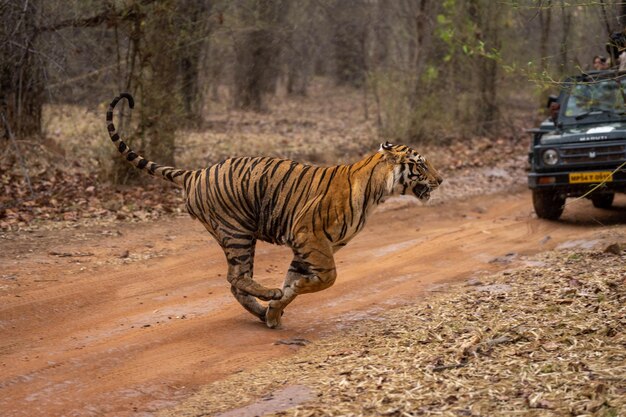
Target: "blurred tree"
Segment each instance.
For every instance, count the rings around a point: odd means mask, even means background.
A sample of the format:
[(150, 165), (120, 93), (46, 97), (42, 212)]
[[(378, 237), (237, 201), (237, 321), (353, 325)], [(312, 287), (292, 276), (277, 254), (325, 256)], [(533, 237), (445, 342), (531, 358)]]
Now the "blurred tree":
[[(129, 44), (125, 61), (125, 90), (134, 93), (139, 105), (137, 109), (137, 130), (129, 139), (137, 150), (164, 165), (175, 165), (175, 133), (186, 121), (196, 124), (200, 121), (203, 97), (199, 84), (201, 55), (204, 49), (210, 28), (208, 21), (210, 7), (209, 3), (190, 0), (161, 0), (157, 2), (134, 1), (126, 16), (133, 16), (117, 28), (127, 33)], [(113, 171), (114, 182), (125, 182), (130, 178), (137, 178), (137, 173), (123, 161), (118, 158)]]
[(501, 46), (499, 31), (501, 24), (501, 11), (498, 3), (482, 0), (469, 0), (468, 9), (468, 14), (474, 26), (475, 44), (479, 50), (475, 57), (477, 63), (476, 68), (478, 83), (478, 93), (475, 99), (475, 104), (477, 109), (476, 128), (483, 133), (488, 133), (495, 128), (498, 109), (496, 85), (499, 67), (495, 54), (499, 53)]
[(179, 0), (173, 22), (178, 32), (176, 48), (180, 50), (180, 66), (181, 92), (185, 116), (191, 123), (198, 124), (202, 118), (203, 90), (200, 85), (201, 73), (202, 68), (200, 68), (202, 56), (208, 44), (208, 40), (211, 27), (208, 17), (211, 11), (212, 4), (206, 1), (190, 0)]
[(141, 63), (139, 72), (136, 76), (141, 103), (139, 126), (139, 133), (143, 139), (143, 145), (147, 154), (164, 165), (175, 165), (174, 157), (176, 122), (183, 112), (180, 103), (181, 98), (171, 86), (175, 84), (182, 55), (182, 50), (178, 44), (179, 27), (176, 26), (176, 0), (161, 0), (153, 6), (142, 22)]
[(626, 29), (626, 2), (622, 1), (618, 1), (617, 4), (617, 10), (616, 12), (618, 17), (618, 21), (622, 29), (622, 30)]
[(280, 73), (279, 59), (282, 41), (281, 36), (284, 32), (284, 19), (287, 14), (289, 2), (285, 0), (253, 0), (250, 9), (243, 8), (239, 10), (243, 21), (246, 26), (237, 33), (235, 43), (234, 105), (239, 108), (259, 111), (263, 109), (263, 95), (267, 93), (274, 93)]
[(307, 96), (307, 90), (315, 71), (315, 63), (320, 54), (322, 47), (324, 31), (321, 30), (323, 23), (323, 17), (319, 12), (319, 8), (315, 1), (307, 0), (300, 3), (300, 8), (290, 7), (289, 12), (284, 50), (283, 50), (286, 68), (286, 89), (288, 94)]
[(7, 123), (15, 135), (19, 137), (32, 137), (40, 134), (42, 125), (42, 108), (44, 100), (44, 54), (39, 53), (34, 45), (38, 34), (39, 8), (42, 0), (26, 0), (24, 1), (5, 1), (0, 3), (0, 111), (6, 115)]
[(540, 40), (539, 51), (540, 59), (539, 70), (543, 73), (547, 68), (547, 63), (549, 58), (548, 53), (549, 42), (551, 30), (552, 14), (551, 0), (546, 0), (545, 6), (539, 9), (538, 13), (540, 28)]
[(572, 13), (572, 7), (563, 0), (560, 0), (561, 22), (562, 23), (560, 45), (558, 59), (558, 66), (561, 76), (567, 75), (571, 70), (572, 65), (570, 63), (568, 55), (569, 51), (569, 45), (571, 41)]
[(339, 84), (350, 85), (358, 88), (364, 86), (366, 71), (366, 50), (367, 34), (366, 20), (367, 3), (363, 0), (355, 0), (351, 2), (350, 7), (346, 7), (345, 1), (337, 0), (330, 9), (333, 28), (333, 46), (335, 66), (335, 78)]
[(410, 48), (409, 52), (411, 69), (416, 75), (416, 79), (414, 83), (413, 94), (410, 101), (412, 107), (417, 106), (424, 86), (420, 80), (420, 76), (424, 71), (427, 60), (429, 57), (429, 53), (432, 48), (432, 38), (434, 22), (434, 16), (437, 10), (436, 1), (430, 0), (423, 0), (419, 1), (411, 1), (407, 2), (408, 16), (412, 17), (414, 21), (410, 23), (412, 29), (412, 35), (410, 39)]
[[(326, 77), (345, 87), (361, 89), (366, 118), (374, 105), (381, 135), (402, 140), (419, 140), (496, 132), (506, 116), (500, 106), (522, 101), (516, 91), (528, 92), (528, 79), (535, 80), (538, 94), (545, 94), (558, 77), (590, 62), (591, 57), (604, 51), (607, 30), (623, 25), (626, 3), (616, 0), (518, 0), (514, 2), (495, 2), (487, 0), (356, 0), (351, 2), (333, 0), (95, 0), (0, 0), (0, 105), (18, 137), (40, 132), (43, 101), (96, 106), (123, 90), (134, 94), (139, 105), (130, 121), (127, 116), (118, 120), (137, 150), (165, 163), (174, 163), (175, 129), (202, 125), (206, 91), (212, 90), (215, 101), (226, 97), (234, 107), (255, 110), (267, 109), (266, 96), (285, 93), (305, 95), (314, 77)], [(129, 172), (121, 162), (116, 178), (122, 182)]]

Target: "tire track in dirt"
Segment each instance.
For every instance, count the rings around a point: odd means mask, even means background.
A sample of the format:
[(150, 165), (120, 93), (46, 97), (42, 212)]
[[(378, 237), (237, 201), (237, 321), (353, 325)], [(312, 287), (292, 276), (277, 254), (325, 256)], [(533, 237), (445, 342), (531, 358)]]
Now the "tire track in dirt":
[[(603, 211), (590, 208), (590, 202), (567, 208), (563, 222), (546, 222), (533, 218), (528, 192), (423, 207), (392, 202), (372, 217), (363, 233), (336, 255), (339, 274), (336, 284), (324, 292), (301, 296), (286, 310), (282, 329), (272, 332), (241, 308), (230, 295), (223, 254), (214, 242), (207, 244), (201, 226), (186, 218), (129, 226), (123, 236), (54, 244), (64, 250), (75, 251), (90, 247), (95, 255), (77, 265), (60, 262), (53, 265), (39, 263), (49, 247), (36, 246), (33, 256), (7, 268), (20, 279), (0, 287), (0, 412), (2, 416), (63, 415), (146, 415), (172, 405), (195, 390), (198, 386), (294, 351), (298, 347), (274, 344), (277, 340), (297, 337), (313, 340), (346, 327), (359, 320), (375, 317), (377, 311), (412, 302), (445, 283), (522, 264), (524, 255), (555, 248), (559, 244), (598, 239), (626, 225), (626, 198), (616, 199), (617, 210)], [(290, 260), (289, 249), (260, 244), (257, 251), (255, 277), (266, 285), (279, 286)], [(163, 256), (120, 265), (103, 262), (110, 258), (111, 247), (141, 248), (147, 240), (158, 246), (159, 236), (176, 233)], [(615, 225), (602, 229), (597, 222)]]

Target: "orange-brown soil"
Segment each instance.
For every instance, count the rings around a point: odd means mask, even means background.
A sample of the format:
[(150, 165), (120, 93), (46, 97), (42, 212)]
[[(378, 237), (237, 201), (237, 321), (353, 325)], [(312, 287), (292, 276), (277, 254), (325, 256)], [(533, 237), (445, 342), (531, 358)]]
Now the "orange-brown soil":
[[(335, 286), (323, 292), (301, 296), (286, 309), (281, 330), (271, 330), (241, 308), (231, 295), (225, 278), (226, 262), (219, 247), (197, 222), (185, 217), (135, 224), (120, 223), (113, 228), (95, 227), (11, 235), (0, 242), (0, 416), (110, 415), (147, 415), (176, 403), (201, 385), (293, 352), (297, 346), (274, 343), (282, 339), (304, 338), (312, 341), (350, 326), (354, 321), (376, 317), (379, 311), (418, 300), (448, 281), (465, 279), (523, 264), (527, 255), (564, 246), (590, 246), (604, 244), (618, 228), (622, 233), (626, 225), (626, 198), (618, 195), (614, 210), (595, 210), (587, 200), (568, 206), (561, 222), (542, 221), (533, 217), (529, 192), (519, 190), (510, 194), (501, 194), (430, 206), (392, 202), (372, 216), (366, 229), (336, 256), (339, 274)], [(291, 256), (288, 249), (260, 243), (257, 249), (255, 277), (265, 285), (280, 286)]]

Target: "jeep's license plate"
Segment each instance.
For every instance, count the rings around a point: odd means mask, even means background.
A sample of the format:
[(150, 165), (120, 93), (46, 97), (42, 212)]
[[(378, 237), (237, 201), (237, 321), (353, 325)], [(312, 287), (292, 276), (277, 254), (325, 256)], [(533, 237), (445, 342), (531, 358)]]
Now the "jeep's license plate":
[(569, 173), (569, 183), (593, 183), (610, 182), (613, 180), (612, 176), (612, 172), (583, 172), (579, 173)]

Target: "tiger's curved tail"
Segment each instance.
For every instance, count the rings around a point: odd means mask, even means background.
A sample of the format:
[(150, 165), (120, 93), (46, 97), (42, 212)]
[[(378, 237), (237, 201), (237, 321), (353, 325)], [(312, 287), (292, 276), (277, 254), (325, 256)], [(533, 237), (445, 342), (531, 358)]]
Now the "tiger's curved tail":
[(134, 98), (128, 93), (122, 93), (113, 99), (109, 106), (106, 116), (107, 127), (111, 140), (122, 156), (133, 165), (140, 170), (145, 170), (148, 174), (161, 177), (166, 180), (174, 183), (182, 187), (186, 179), (191, 175), (191, 171), (183, 170), (168, 166), (161, 166), (154, 162), (148, 160), (139, 155), (131, 150), (120, 137), (113, 122), (113, 111), (118, 102), (123, 98), (127, 99), (130, 108), (134, 108)]

